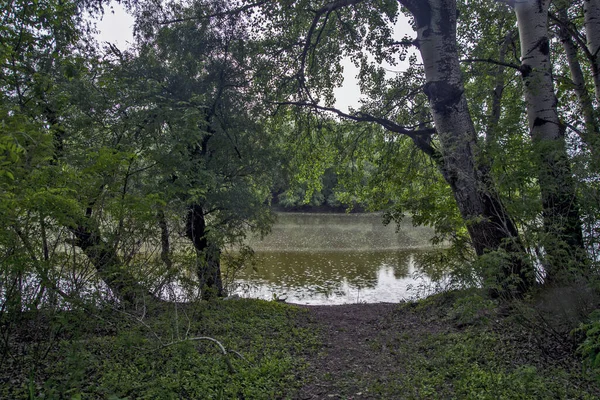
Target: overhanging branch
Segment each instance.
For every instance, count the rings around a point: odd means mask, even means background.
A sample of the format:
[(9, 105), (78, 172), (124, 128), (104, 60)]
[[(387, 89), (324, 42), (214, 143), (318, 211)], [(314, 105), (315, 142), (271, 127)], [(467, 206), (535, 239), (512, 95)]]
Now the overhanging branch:
[(286, 101), (273, 103), (279, 106), (288, 106), (305, 107), (333, 113), (343, 118), (358, 122), (373, 123), (378, 124), (389, 131), (410, 137), (418, 148), (433, 158), (438, 154), (437, 150), (431, 145), (430, 141), (431, 135), (436, 133), (436, 128), (411, 129), (384, 118), (374, 116), (367, 113), (361, 112), (350, 114), (333, 107), (321, 106), (317, 104), (300, 101)]
[(407, 135), (431, 135), (436, 133), (435, 128), (427, 128), (414, 130), (395, 123), (395, 122), (379, 117), (374, 116), (367, 113), (359, 112), (351, 114), (342, 111), (336, 108), (332, 107), (321, 106), (317, 104), (299, 101), (286, 101), (284, 102), (277, 102), (274, 104), (281, 106), (289, 105), (301, 107), (305, 107), (333, 113), (341, 117), (358, 122), (367, 122), (376, 123), (388, 130), (397, 133)]

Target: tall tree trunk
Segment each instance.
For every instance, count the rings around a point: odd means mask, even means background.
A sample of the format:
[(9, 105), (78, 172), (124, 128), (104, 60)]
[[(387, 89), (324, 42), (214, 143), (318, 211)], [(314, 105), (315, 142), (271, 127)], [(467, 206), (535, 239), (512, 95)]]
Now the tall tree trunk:
[(197, 273), (203, 299), (207, 300), (215, 296), (219, 297), (223, 297), (223, 288), (220, 264), (220, 248), (209, 240), (208, 235), (203, 207), (199, 204), (195, 203), (188, 207), (186, 226), (186, 235), (192, 242), (196, 251), (198, 260)]
[(588, 49), (592, 59), (591, 60), (594, 86), (595, 90), (596, 100), (600, 102), (600, 0), (584, 0), (584, 12), (585, 26)]
[(160, 228), (161, 232), (161, 250), (160, 257), (164, 264), (167, 270), (167, 274), (170, 275), (173, 270), (173, 264), (171, 259), (170, 240), (170, 236), (166, 218), (165, 214), (163, 209), (160, 209), (157, 213), (158, 224)]
[(175, 278), (176, 273), (171, 256), (170, 234), (163, 206), (157, 212), (156, 217), (161, 233), (161, 247), (160, 258), (164, 265), (166, 270), (160, 283), (156, 287), (154, 292), (160, 294), (165, 286)]
[(547, 282), (555, 281), (573, 259), (577, 259), (583, 253), (583, 239), (575, 192), (575, 187), (567, 154), (564, 137), (564, 129), (560, 123), (557, 111), (557, 101), (554, 90), (550, 58), (550, 44), (548, 34), (548, 14), (549, 0), (515, 2), (514, 8), (517, 18), (521, 47), (521, 68), (530, 134), (537, 154), (538, 178), (542, 196), (544, 226), (547, 239), (544, 243), (547, 256)]
[(431, 111), (441, 146), (441, 159), (437, 161), (445, 179), (451, 187), (459, 209), (468, 229), (476, 254), (482, 255), (489, 251), (504, 249), (510, 256), (510, 263), (498, 272), (500, 282), (505, 286), (507, 278), (518, 276), (517, 291), (525, 292), (533, 284), (533, 274), (528, 264), (524, 262), (522, 256), (523, 248), (516, 227), (501, 201), (490, 175), (490, 169), (480, 150), (475, 130), (464, 93), (463, 79), (459, 63), (456, 33), (456, 17), (457, 13), (455, 0), (401, 0), (402, 4), (414, 15), (417, 32), (417, 42), (424, 63), (426, 78), (425, 92), (429, 99)]
[[(594, 108), (591, 96), (586, 86), (585, 80), (578, 55), (578, 50), (568, 29), (563, 25), (561, 25), (558, 32), (568, 63), (574, 90), (577, 96), (582, 112), (584, 118), (585, 128), (580, 136), (582, 140), (588, 147), (592, 155), (592, 160), (598, 160), (600, 157), (600, 127), (594, 112)], [(562, 8), (559, 12), (559, 16), (565, 25), (568, 22), (567, 8)], [(595, 165), (596, 170), (599, 165)]]

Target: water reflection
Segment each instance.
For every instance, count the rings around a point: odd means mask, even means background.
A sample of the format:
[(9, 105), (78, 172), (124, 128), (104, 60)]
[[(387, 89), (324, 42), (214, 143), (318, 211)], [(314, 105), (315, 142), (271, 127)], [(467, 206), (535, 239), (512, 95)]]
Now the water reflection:
[[(288, 302), (307, 304), (340, 304), (358, 302), (397, 302), (417, 294), (418, 287), (427, 285), (431, 282), (416, 262), (419, 258), (415, 251), (396, 251), (385, 250), (379, 251), (319, 252), (312, 253), (300, 252), (269, 252), (257, 253), (257, 271), (249, 270), (242, 271), (237, 281), (240, 286), (238, 292), (245, 296), (271, 299), (273, 295), (287, 297)], [(415, 278), (416, 273), (423, 276)]]
[(409, 291), (409, 287), (426, 286), (431, 282), (417, 261), (433, 250), (428, 241), (432, 231), (426, 228), (413, 228), (409, 221), (397, 230), (395, 226), (382, 226), (380, 215), (366, 214), (353, 215), (341, 214), (309, 214), (295, 213), (281, 215), (271, 234), (263, 240), (254, 239), (250, 244), (257, 250), (255, 270), (248, 268), (237, 275), (238, 293), (244, 296), (270, 299), (274, 296), (287, 297), (288, 302), (306, 304), (338, 304), (360, 302), (397, 302), (419, 293)]

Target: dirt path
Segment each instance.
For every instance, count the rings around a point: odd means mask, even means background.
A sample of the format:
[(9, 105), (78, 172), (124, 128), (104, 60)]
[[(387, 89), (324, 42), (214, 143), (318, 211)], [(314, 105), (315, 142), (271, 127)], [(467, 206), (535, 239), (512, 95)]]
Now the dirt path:
[(369, 392), (369, 388), (379, 384), (384, 385), (395, 375), (402, 372), (402, 359), (405, 355), (396, 351), (401, 337), (407, 338), (441, 328), (422, 321), (413, 313), (399, 310), (398, 304), (380, 303), (378, 304), (354, 304), (335, 306), (303, 306), (309, 309), (312, 317), (308, 323), (321, 332), (324, 347), (311, 362), (312, 370), (308, 371), (308, 381), (297, 395), (295, 399), (373, 399), (379, 397)]

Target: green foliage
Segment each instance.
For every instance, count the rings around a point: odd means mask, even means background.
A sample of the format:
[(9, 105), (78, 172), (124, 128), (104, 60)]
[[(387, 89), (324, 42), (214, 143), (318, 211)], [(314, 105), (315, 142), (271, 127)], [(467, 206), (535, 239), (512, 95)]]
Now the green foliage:
[[(206, 214), (207, 236), (216, 247), (240, 245), (249, 231), (265, 234), (273, 220), (269, 210), (272, 193), (278, 194), (279, 205), (294, 207), (303, 205), (357, 207), (385, 211), (388, 223), (411, 214), (413, 222), (436, 228), (434, 242), (450, 246), (443, 259), (454, 271), (454, 287), (480, 284), (482, 276), (494, 276), (485, 269), (501, 272), (507, 263), (501, 252), (474, 264), (468, 233), (454, 196), (434, 159), (420, 152), (411, 138), (389, 131), (388, 125), (369, 125), (339, 120), (319, 110), (284, 106), (281, 102), (311, 99), (331, 107), (333, 88), (341, 82), (343, 56), (360, 66), (359, 82), (365, 98), (357, 117), (367, 116), (416, 129), (432, 127), (428, 98), (422, 90), (427, 80), (408, 39), (398, 44), (391, 32), (399, 11), (396, 1), (364, 2), (323, 14), (315, 22), (313, 10), (322, 4), (307, 0), (252, 4), (227, 16), (228, 4), (209, 0), (180, 5), (163, 3), (159, 13), (156, 3), (135, 6), (137, 32), (135, 50), (122, 52), (110, 46), (102, 50), (92, 47), (82, 7), (97, 13), (99, 4), (85, 1), (69, 4), (53, 1), (31, 4), (19, 0), (1, 8), (3, 22), (0, 52), (2, 63), (0, 110), (0, 215), (6, 223), (0, 234), (4, 283), (28, 275), (35, 277), (30, 291), (44, 290), (75, 272), (78, 291), (82, 281), (97, 284), (88, 268), (99, 267), (82, 255), (72, 237), (75, 227), (93, 228), (109, 248), (115, 248), (121, 265), (152, 290), (164, 287), (165, 280), (190, 282), (188, 274), (199, 263), (180, 238), (185, 231), (185, 215), (190, 204), (201, 204)], [(466, 94), (482, 152), (476, 155), (491, 166), (492, 182), (523, 237), (526, 250), (542, 260), (550, 242), (542, 227), (542, 205), (533, 161), (536, 150), (530, 145), (519, 71), (493, 62), (463, 62)], [(509, 65), (519, 46), (514, 36), (514, 14), (502, 4), (488, 0), (474, 4), (461, 2), (457, 42), (462, 59), (504, 59)], [(589, 150), (573, 139), (570, 148), (580, 195), (587, 250), (597, 254), (598, 190)], [(564, 57), (554, 56), (560, 76), (557, 89), (565, 120), (575, 127), (580, 125), (572, 102)], [(409, 62), (400, 73), (388, 74), (383, 63)], [(425, 139), (432, 149), (444, 152), (435, 134)], [(157, 222), (157, 209), (164, 210), (166, 231)], [(594, 263), (588, 263), (585, 273), (594, 275)], [(169, 248), (160, 234), (169, 231)], [(67, 265), (63, 271), (56, 271), (55, 265)], [(164, 18), (180, 22), (162, 24)], [(305, 43), (309, 29), (315, 34)], [(501, 113), (494, 114), (495, 99)], [(582, 267), (565, 259), (565, 265)]]
[[(209, 238), (218, 248), (241, 244), (249, 231), (265, 234), (273, 220), (269, 208), (273, 192), (284, 206), (313, 205), (357, 206), (385, 211), (387, 222), (399, 221), (408, 213), (414, 222), (436, 228), (435, 242), (449, 247), (419, 265), (444, 264), (438, 278), (443, 280), (451, 269), (450, 288), (516, 284), (493, 279), (511, 266), (505, 252), (489, 252), (475, 262), (466, 226), (437, 161), (417, 150), (414, 140), (387, 130), (390, 122), (420, 129), (432, 126), (423, 65), (405, 43), (398, 44), (391, 34), (399, 3), (391, 0), (362, 2), (321, 15), (317, 25), (312, 25), (321, 1), (254, 2), (244, 12), (261, 6), (259, 13), (222, 13), (230, 5), (221, 1), (197, 1), (186, 4), (137, 3), (137, 43), (130, 53), (92, 47), (83, 7), (96, 13), (103, 2), (13, 1), (0, 5), (0, 221), (0, 323), (5, 371), (16, 361), (19, 386), (1, 397), (44, 395), (48, 397), (145, 397), (280, 398), (293, 383), (302, 348), (313, 346), (312, 335), (294, 328), (291, 308), (257, 302), (210, 303), (171, 319), (167, 312), (140, 320), (127, 315), (92, 334), (80, 325), (89, 320), (72, 309), (115, 300), (97, 276), (107, 257), (93, 257), (101, 249), (112, 249), (113, 273), (127, 273), (155, 294), (193, 298), (197, 290), (190, 274), (202, 260), (185, 240), (186, 211), (191, 204), (202, 204)], [(544, 233), (542, 206), (534, 162), (537, 149), (530, 144), (519, 70), (505, 65), (478, 61), (463, 63), (466, 96), (482, 150), (474, 164), (490, 165), (492, 182), (520, 232), (527, 251), (542, 260), (552, 238)], [(410, 362), (411, 378), (382, 390), (391, 396), (396, 390), (415, 397), (537, 398), (586, 396), (573, 387), (550, 381), (548, 372), (529, 364), (514, 367), (496, 349), (503, 339), (492, 331), (479, 335), (469, 332), (428, 335)], [(567, 252), (561, 261), (592, 280), (597, 276), (600, 204), (596, 163), (589, 148), (575, 135), (583, 129), (564, 58), (553, 42), (558, 103), (567, 129), (570, 162), (576, 179), (589, 263), (575, 264)], [(462, 59), (504, 59), (508, 64), (517, 63), (518, 39), (509, 35), (515, 24), (513, 13), (499, 2), (459, 2), (458, 48)], [(343, 122), (314, 109), (284, 107), (280, 102), (310, 99), (330, 107), (334, 103), (333, 90), (342, 80), (341, 58), (348, 56), (360, 67), (360, 86), (365, 99), (356, 118), (369, 115), (388, 124), (371, 125)], [(457, 301), (450, 315), (462, 325), (485, 325), (492, 304), (478, 293)], [(585, 337), (579, 349), (589, 370), (597, 374), (599, 318), (595, 315), (577, 331)], [(33, 330), (38, 339), (12, 347), (12, 331), (28, 327), (22, 312), (53, 319), (48, 330)], [(238, 372), (231, 376), (213, 343), (190, 341), (191, 334), (216, 336), (228, 347), (244, 353), (246, 360), (230, 357)], [(223, 256), (232, 273), (251, 258), (250, 248)], [(402, 73), (387, 74), (381, 62), (395, 65), (400, 59), (410, 63)], [(446, 156), (435, 134), (425, 139), (435, 152)], [(82, 245), (82, 236), (99, 239), (87, 254)], [(555, 375), (568, 382), (568, 374), (557, 371)], [(582, 29), (580, 21), (574, 20), (574, 29)], [(497, 99), (500, 113), (492, 113)]]
[(385, 399), (401, 392), (406, 399), (435, 399), (451, 398), (472, 399), (542, 399), (573, 398), (594, 399), (596, 395), (585, 378), (581, 376), (576, 366), (567, 365), (561, 356), (555, 356), (556, 362), (550, 362), (544, 350), (531, 343), (525, 343), (518, 333), (521, 328), (512, 320), (505, 320), (496, 314), (496, 305), (480, 295), (480, 291), (444, 293), (402, 308), (402, 312), (411, 312), (428, 321), (440, 330), (440, 321), (449, 321), (460, 329), (447, 328), (442, 332), (436, 330), (418, 337), (399, 333), (397, 340), (387, 346), (401, 366), (401, 372), (389, 378), (387, 385), (374, 385), (369, 391)]
[[(107, 312), (105, 321), (115, 325), (108, 332), (97, 334), (92, 327), (102, 331), (111, 327), (102, 325), (98, 319), (87, 319), (86, 330), (78, 330), (77, 325), (63, 324), (61, 335), (45, 357), (27, 360), (34, 365), (30, 381), (27, 372), (27, 365), (16, 365), (14, 371), (0, 369), (3, 376), (12, 375), (18, 384), (3, 388), (2, 398), (19, 398), (27, 395), (29, 382), (33, 382), (35, 398), (54, 398), (65, 396), (72, 398), (177, 398), (181, 397), (214, 399), (245, 398), (262, 399), (281, 398), (289, 395), (300, 382), (296, 378), (306, 366), (303, 355), (316, 350), (315, 333), (296, 326), (307, 312), (281, 303), (250, 300), (234, 300), (179, 306), (166, 304), (151, 317), (139, 317), (123, 314), (112, 317)], [(229, 353), (228, 358), (236, 372), (229, 372), (223, 355), (216, 344), (210, 341), (193, 340), (199, 336), (210, 336), (220, 341)], [(80, 314), (77, 319), (86, 318)]]
[[(246, 51), (240, 39), (244, 28), (225, 32), (211, 23), (161, 27), (140, 38), (136, 54), (107, 48), (102, 51), (88, 46), (88, 26), (76, 4), (64, 5), (52, 2), (29, 5), (19, 1), (0, 9), (5, 23), (0, 55), (2, 62), (0, 111), (0, 214), (4, 223), (0, 237), (1, 283), (15, 298), (15, 307), (37, 307), (57, 294), (56, 283), (61, 282), (60, 298), (85, 297), (85, 301), (108, 300), (116, 293), (94, 292), (101, 284), (93, 272), (103, 268), (101, 258), (94, 259), (92, 251), (83, 255), (79, 232), (93, 233), (99, 241), (115, 251), (114, 264), (157, 294), (173, 281), (191, 283), (188, 274), (200, 262), (189, 257), (189, 247), (178, 238), (185, 229), (185, 214), (190, 201), (204, 204), (210, 239), (220, 247), (241, 242), (249, 230), (265, 234), (273, 220), (268, 208), (273, 160), (271, 142), (256, 113), (251, 115), (248, 83), (241, 84), (248, 72), (233, 67), (245, 64)], [(210, 137), (210, 149), (200, 145)], [(95, 12), (95, 6), (81, 2)], [(163, 221), (157, 221), (160, 208)]]
[(583, 359), (584, 365), (589, 373), (600, 383), (600, 311), (596, 310), (589, 317), (589, 321), (580, 325), (573, 333), (577, 337), (583, 338), (583, 340), (577, 349), (578, 354), (580, 354)]
[[(13, 138), (9, 136), (2, 136), (0, 139), (0, 176), (5, 183), (12, 182), (15, 178), (12, 166), (18, 162), (23, 153), (23, 150)], [(6, 131), (10, 129), (6, 127), (6, 121), (4, 118), (2, 121), (3, 124), (2, 131)]]
[(485, 324), (489, 323), (489, 316), (493, 314), (493, 310), (497, 305), (496, 301), (491, 300), (480, 291), (476, 290), (470, 295), (461, 296), (453, 305), (454, 318), (458, 324), (470, 325), (477, 324)]

